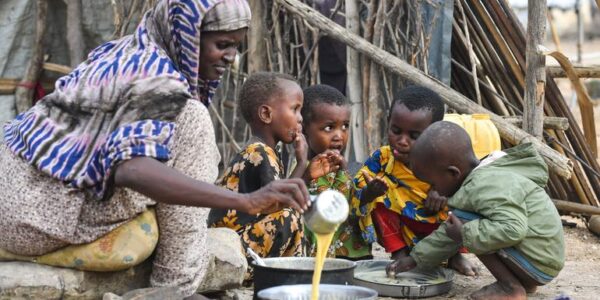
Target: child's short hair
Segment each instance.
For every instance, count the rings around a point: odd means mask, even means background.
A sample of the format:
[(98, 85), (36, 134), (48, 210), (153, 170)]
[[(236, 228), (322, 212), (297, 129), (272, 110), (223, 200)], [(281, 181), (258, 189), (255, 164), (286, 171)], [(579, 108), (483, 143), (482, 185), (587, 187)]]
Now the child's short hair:
[(296, 82), (295, 78), (287, 74), (272, 72), (257, 72), (252, 74), (247, 78), (242, 87), (239, 98), (239, 105), (241, 113), (246, 122), (251, 123), (256, 118), (255, 113), (260, 105), (264, 104), (274, 95), (280, 91), (278, 84), (278, 80), (288, 80), (294, 82)]
[(302, 116), (305, 123), (311, 120), (313, 112), (312, 110), (312, 106), (322, 103), (328, 104), (332, 104), (336, 105), (341, 106), (349, 105), (350, 103), (344, 95), (334, 87), (327, 85), (320, 84), (307, 87), (303, 90), (304, 98), (304, 102), (301, 111)]
[(390, 119), (392, 111), (397, 104), (404, 104), (409, 111), (423, 110), (427, 110), (431, 111), (432, 119), (432, 123), (443, 120), (445, 109), (443, 100), (437, 93), (425, 87), (412, 85), (403, 89), (398, 93), (397, 97), (393, 102), (388, 113), (388, 120)]

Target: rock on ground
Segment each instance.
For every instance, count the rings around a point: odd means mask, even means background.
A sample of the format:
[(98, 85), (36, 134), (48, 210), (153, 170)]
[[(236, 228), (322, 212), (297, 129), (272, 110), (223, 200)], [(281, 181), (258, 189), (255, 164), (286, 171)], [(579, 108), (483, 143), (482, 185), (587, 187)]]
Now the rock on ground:
[[(25, 262), (0, 262), (0, 299), (101, 299), (106, 292), (121, 295), (133, 290), (148, 287), (148, 282), (151, 271), (151, 261), (150, 259), (140, 265), (124, 271), (114, 272), (88, 272), (48, 266)], [(221, 228), (209, 229), (208, 240), (208, 247), (211, 257), (206, 276), (198, 290), (202, 292), (229, 289), (241, 286), (247, 266), (247, 261), (242, 252), (242, 247), (237, 234), (232, 230)]]

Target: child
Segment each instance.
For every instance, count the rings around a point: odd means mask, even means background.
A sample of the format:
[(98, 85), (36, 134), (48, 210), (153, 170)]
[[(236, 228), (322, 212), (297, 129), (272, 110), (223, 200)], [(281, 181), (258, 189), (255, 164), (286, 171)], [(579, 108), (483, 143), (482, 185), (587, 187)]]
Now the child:
[(476, 255), (498, 281), (471, 294), (472, 299), (526, 299), (526, 292), (534, 292), (537, 286), (546, 284), (556, 277), (564, 264), (564, 243), (561, 221), (557, 211), (544, 189), (548, 178), (547, 166), (531, 144), (524, 144), (507, 150), (494, 152), (480, 162), (473, 152), (469, 136), (461, 127), (449, 122), (439, 122), (426, 129), (414, 145), (410, 158), (412, 169), (418, 178), (429, 183), (442, 195), (449, 197), (448, 204), (453, 210), (443, 226), (417, 244), (409, 256), (396, 261), (387, 267), (390, 275), (419, 266), (433, 266), (454, 254), (461, 245)]
[[(243, 117), (251, 128), (252, 136), (248, 145), (234, 157), (217, 184), (240, 193), (251, 193), (266, 185), (273, 180), (281, 179), (284, 173), (282, 163), (274, 149), (278, 142), (289, 143), (294, 142), (301, 127), (302, 120), (300, 112), (303, 102), (302, 90), (291, 76), (276, 73), (263, 72), (253, 74), (247, 79), (241, 90), (239, 105)], [(227, 227), (237, 231), (240, 236), (244, 250), (249, 247), (263, 257), (302, 256), (302, 226), (299, 212), (286, 208), (269, 214), (251, 215), (233, 210), (211, 209), (208, 222), (213, 227)]]
[[(410, 86), (400, 91), (397, 99), (393, 102), (388, 115), (388, 145), (376, 150), (366, 161), (354, 180), (357, 189), (352, 205), (352, 213), (360, 217), (360, 224), (365, 240), (370, 243), (379, 241), (388, 253), (392, 253), (392, 260), (407, 256), (411, 249), (418, 241), (432, 232), (447, 218), (446, 198), (441, 197), (426, 183), (415, 178), (408, 164), (408, 156), (414, 142), (429, 125), (443, 119), (444, 107), (442, 100), (436, 93), (426, 88), (417, 86)], [(476, 267), (458, 253), (449, 260), (449, 266), (466, 275), (476, 275)]]
[[(239, 105), (242, 115), (251, 128), (252, 136), (247, 146), (234, 157), (217, 184), (240, 193), (251, 193), (274, 181), (284, 177), (283, 163), (274, 149), (280, 141), (287, 144), (294, 143), (298, 164), (290, 177), (314, 176), (321, 175), (317, 172), (307, 174), (315, 168), (325, 171), (337, 170), (334, 164), (318, 163), (323, 156), (316, 157), (313, 165), (307, 169), (307, 146), (301, 131), (303, 96), (301, 89), (292, 76), (271, 72), (260, 72), (251, 75), (244, 84), (240, 92)], [(209, 215), (208, 224), (212, 227), (227, 227), (237, 231), (240, 236), (244, 250), (249, 247), (262, 257), (303, 256), (303, 230), (299, 212), (289, 207), (267, 214), (251, 215), (233, 210), (212, 209)]]
[[(350, 110), (349, 101), (336, 89), (327, 85), (314, 85), (303, 90), (304, 96), (304, 104), (302, 108), (303, 126), (309, 149), (307, 158), (311, 159), (322, 153), (333, 152), (342, 162), (344, 158), (340, 155), (344, 152), (348, 140), (350, 117)], [(328, 252), (328, 257), (343, 257), (355, 260), (370, 256), (370, 247), (361, 237), (357, 218), (350, 215), (348, 220), (338, 228)], [(344, 167), (337, 171), (310, 181), (309, 186), (309, 193), (318, 194), (327, 189), (336, 189), (350, 199), (352, 194), (352, 182), (345, 168), (345, 163)], [(314, 255), (316, 251), (316, 240), (313, 233), (305, 229), (305, 235), (309, 249), (308, 254)]]

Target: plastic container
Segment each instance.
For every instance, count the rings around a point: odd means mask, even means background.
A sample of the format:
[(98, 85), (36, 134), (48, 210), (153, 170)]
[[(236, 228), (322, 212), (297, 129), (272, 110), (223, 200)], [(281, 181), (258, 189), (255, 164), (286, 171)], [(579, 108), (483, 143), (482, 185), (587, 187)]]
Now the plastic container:
[(497, 129), (491, 120), (488, 114), (474, 114), (470, 115), (466, 114), (445, 114), (444, 120), (452, 122), (460, 126), (466, 130), (471, 139), (474, 152), (478, 159), (480, 159), (494, 151), (501, 150), (501, 143), (499, 134)]

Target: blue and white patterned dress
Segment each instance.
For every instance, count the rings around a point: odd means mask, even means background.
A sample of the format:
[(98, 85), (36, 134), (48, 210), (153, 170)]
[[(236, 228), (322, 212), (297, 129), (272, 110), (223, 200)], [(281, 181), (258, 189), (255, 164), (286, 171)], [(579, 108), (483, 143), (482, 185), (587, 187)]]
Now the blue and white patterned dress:
[[(66, 245), (92, 242), (156, 203), (129, 189), (114, 187), (111, 182), (112, 171), (121, 162), (138, 156), (153, 157), (195, 179), (212, 183), (216, 179), (219, 156), (207, 107), (219, 81), (204, 82), (198, 77), (201, 31), (206, 30), (231, 30), (247, 27), (251, 15), (246, 0), (160, 0), (154, 8), (147, 12), (134, 34), (99, 46), (73, 72), (57, 81), (55, 91), (45, 97), (35, 106), (4, 126), (6, 143), (0, 146), (0, 249), (25, 255), (45, 254)], [(151, 280), (152, 286), (178, 286), (181, 296), (188, 296), (194, 293), (204, 275), (207, 260), (206, 243), (206, 225), (207, 209), (158, 204), (156, 210), (160, 233)], [(215, 17), (213, 11), (227, 11), (228, 15)], [(208, 29), (204, 27), (204, 16), (210, 21)]]

